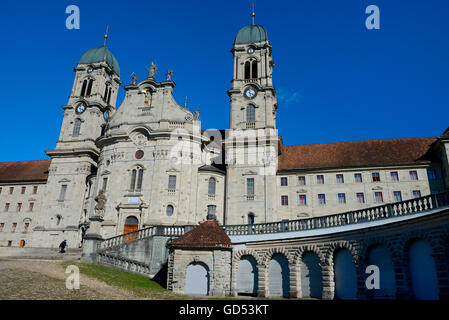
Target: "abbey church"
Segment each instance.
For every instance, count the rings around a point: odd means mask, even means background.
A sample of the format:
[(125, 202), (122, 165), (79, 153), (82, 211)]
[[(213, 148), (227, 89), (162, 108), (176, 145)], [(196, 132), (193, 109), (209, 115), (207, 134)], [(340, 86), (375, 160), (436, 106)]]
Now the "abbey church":
[[(50, 160), (0, 163), (0, 246), (57, 247), (64, 238), (70, 248), (81, 247), (91, 224), (90, 216), (102, 216), (99, 235), (104, 239), (152, 226), (194, 226), (208, 220), (215, 220), (222, 226), (262, 224), (272, 222), (320, 217), (423, 197), (449, 189), (449, 129), (435, 137), (410, 138), (284, 146), (282, 142), (282, 128), (276, 127), (277, 100), (272, 47), (265, 27), (253, 24), (239, 30), (235, 37), (228, 66), (233, 68), (233, 78), (228, 92), (230, 120), (229, 130), (208, 131), (201, 129), (200, 112), (178, 104), (173, 97), (172, 70), (161, 76), (153, 63), (145, 80), (133, 75), (131, 83), (122, 83), (119, 64), (106, 45), (86, 51), (77, 63), (69, 99), (63, 109), (63, 119), (59, 138), (54, 148), (45, 151)], [(117, 95), (122, 84), (127, 96), (118, 105)]]

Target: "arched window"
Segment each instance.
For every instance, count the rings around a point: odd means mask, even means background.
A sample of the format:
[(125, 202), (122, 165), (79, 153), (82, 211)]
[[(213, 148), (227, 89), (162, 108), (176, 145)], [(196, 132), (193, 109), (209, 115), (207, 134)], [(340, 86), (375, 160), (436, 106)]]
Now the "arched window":
[[(130, 191), (134, 192), (135, 191), (141, 191), (142, 187), (143, 179), (143, 168), (135, 168), (137, 169), (133, 169), (131, 175), (131, 180)], [(136, 183), (137, 181), (137, 185), (136, 187)]]
[(168, 205), (166, 209), (166, 215), (168, 216), (172, 216), (174, 212), (174, 207), (172, 205)]
[(87, 80), (84, 80), (83, 83), (81, 92), (81, 96), (84, 96), (86, 91), (87, 84)]
[(216, 179), (212, 177), (209, 179), (208, 190), (208, 195), (215, 195), (216, 189)]
[(250, 79), (251, 75), (251, 65), (249, 61), (248, 61), (246, 62), (245, 63), (245, 79)]
[(258, 64), (256, 60), (255, 59), (252, 63), (252, 74), (251, 74), (253, 79), (258, 78), (258, 69), (257, 71)]
[(80, 133), (81, 124), (81, 120), (80, 119), (76, 119), (74, 124), (73, 135), (74, 136), (78, 136)]
[(88, 96), (92, 95), (91, 94), (93, 83), (93, 79), (90, 79), (89, 81), (86, 95)]
[(246, 122), (249, 123), (254, 123), (255, 121), (255, 106), (253, 105), (248, 105), (246, 111)]

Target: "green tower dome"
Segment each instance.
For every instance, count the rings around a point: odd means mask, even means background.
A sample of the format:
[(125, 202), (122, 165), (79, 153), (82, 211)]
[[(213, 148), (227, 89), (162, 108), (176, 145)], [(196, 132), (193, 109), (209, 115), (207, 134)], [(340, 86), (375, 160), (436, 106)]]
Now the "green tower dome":
[(251, 26), (246, 26), (240, 29), (235, 39), (234, 44), (242, 44), (266, 41), (268, 40), (268, 36), (266, 31), (264, 27), (260, 25), (249, 25)]
[(104, 46), (100, 47), (94, 48), (85, 52), (80, 59), (79, 64), (86, 64), (99, 62), (103, 61), (107, 63), (118, 76), (120, 76), (120, 68), (117, 60), (111, 52)]

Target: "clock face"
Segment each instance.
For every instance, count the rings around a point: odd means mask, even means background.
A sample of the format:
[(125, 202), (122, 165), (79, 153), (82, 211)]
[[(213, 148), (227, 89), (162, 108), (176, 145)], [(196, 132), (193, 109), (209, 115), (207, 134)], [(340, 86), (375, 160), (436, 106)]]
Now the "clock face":
[(254, 53), (254, 48), (250, 47), (252, 48), (249, 48), (247, 52), (250, 54)]
[(250, 98), (251, 99), (255, 97), (256, 93), (255, 89), (254, 88), (250, 88), (246, 90), (245, 93), (246, 97)]
[(90, 73), (94, 70), (91, 68), (90, 68), (88, 69), (88, 73)]
[(83, 104), (79, 105), (76, 109), (77, 113), (79, 113), (79, 114), (84, 112), (86, 108), (87, 107)]

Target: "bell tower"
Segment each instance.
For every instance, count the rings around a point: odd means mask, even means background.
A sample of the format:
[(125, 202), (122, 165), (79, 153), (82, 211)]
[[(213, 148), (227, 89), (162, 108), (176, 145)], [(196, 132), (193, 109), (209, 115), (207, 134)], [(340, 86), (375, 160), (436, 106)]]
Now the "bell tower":
[(241, 28), (237, 34), (231, 51), (233, 55), (233, 77), (231, 88), (228, 92), (230, 99), (230, 130), (225, 142), (227, 173), (227, 189), (226, 224), (249, 224), (276, 221), (276, 179), (278, 138), (276, 130), (276, 117), (277, 103), (275, 89), (272, 83), (272, 74), (274, 65), (272, 57), (272, 48), (269, 42), (268, 35), (264, 27), (254, 23), (255, 14), (253, 10), (252, 15), (252, 24)]
[(234, 62), (234, 69), (231, 89), (227, 92), (230, 97), (231, 111), (231, 121), (230, 125), (231, 129), (248, 129), (275, 128), (277, 103), (275, 91), (272, 82), (272, 74), (274, 65), (272, 55), (272, 48), (269, 42), (267, 32), (263, 26), (254, 24), (254, 11), (252, 15), (253, 23), (249, 26), (243, 27), (238, 33), (235, 39), (232, 51)]
[(101, 136), (109, 118), (115, 111), (117, 95), (120, 84), (120, 70), (118, 62), (111, 52), (106, 47), (107, 34), (103, 46), (91, 49), (84, 53), (75, 68), (75, 79), (67, 104), (63, 106), (64, 114), (60, 134), (55, 149), (46, 151), (47, 155), (52, 158), (43, 205), (45, 209), (39, 219), (35, 232), (34, 242), (40, 246), (57, 247), (62, 240), (67, 240), (68, 246), (73, 248), (77, 246), (81, 239), (80, 219), (85, 213), (85, 207), (89, 200), (87, 180), (95, 176), (100, 151), (96, 145), (96, 139)]

